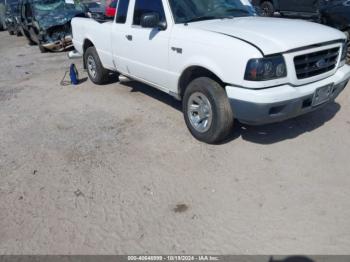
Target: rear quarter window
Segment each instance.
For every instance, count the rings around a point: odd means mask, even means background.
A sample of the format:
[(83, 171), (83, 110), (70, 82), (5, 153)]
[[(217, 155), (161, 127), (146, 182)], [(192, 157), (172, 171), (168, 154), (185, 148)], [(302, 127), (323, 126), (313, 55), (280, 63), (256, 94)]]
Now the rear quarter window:
[[(128, 9), (129, 5), (129, 0), (119, 0), (119, 2), (118, 6), (116, 3), (117, 10), (116, 23), (120, 23), (122, 24), (126, 22)], [(118, 1), (113, 1), (117, 3)]]

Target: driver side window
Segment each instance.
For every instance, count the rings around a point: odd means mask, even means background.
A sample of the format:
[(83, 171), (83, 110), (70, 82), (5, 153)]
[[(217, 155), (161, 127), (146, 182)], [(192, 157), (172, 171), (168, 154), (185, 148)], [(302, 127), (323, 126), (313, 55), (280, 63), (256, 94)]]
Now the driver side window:
[(136, 0), (135, 5), (134, 16), (133, 21), (133, 25), (140, 25), (141, 21), (141, 16), (146, 13), (155, 13), (159, 14), (160, 22), (164, 22), (165, 20), (165, 14), (162, 2), (162, 0)]

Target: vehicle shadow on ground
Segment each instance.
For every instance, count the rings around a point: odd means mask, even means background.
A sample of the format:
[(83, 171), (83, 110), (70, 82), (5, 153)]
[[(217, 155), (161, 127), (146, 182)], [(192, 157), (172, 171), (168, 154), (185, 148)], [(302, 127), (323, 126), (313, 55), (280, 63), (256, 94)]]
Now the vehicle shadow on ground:
[[(300, 116), (296, 118), (277, 123), (260, 126), (251, 126), (235, 121), (233, 130), (227, 139), (220, 143), (220, 145), (229, 143), (240, 137), (244, 140), (254, 143), (265, 145), (271, 144), (295, 138), (305, 133), (311, 132), (320, 127), (333, 118), (342, 107), (337, 103), (333, 102), (313, 112)], [(131, 88), (131, 92), (140, 92), (172, 107), (182, 113), (182, 103), (169, 95), (157, 89), (148, 86), (144, 84), (132, 81), (128, 81), (121, 84)]]
[(128, 82), (123, 82), (120, 84), (130, 87), (132, 93), (136, 92), (140, 92), (161, 102), (169, 106), (170, 106), (179, 111), (182, 112), (182, 105), (181, 101), (176, 100), (175, 98), (157, 89), (135, 81), (126, 81)]
[(232, 135), (223, 143), (227, 143), (239, 137), (247, 141), (259, 144), (267, 145), (279, 142), (286, 140), (295, 138), (305, 133), (311, 132), (316, 129), (322, 126), (327, 122), (331, 120), (337, 113), (341, 107), (337, 102), (333, 102), (315, 111), (292, 119), (277, 123), (260, 126), (251, 126), (240, 123), (236, 120)]

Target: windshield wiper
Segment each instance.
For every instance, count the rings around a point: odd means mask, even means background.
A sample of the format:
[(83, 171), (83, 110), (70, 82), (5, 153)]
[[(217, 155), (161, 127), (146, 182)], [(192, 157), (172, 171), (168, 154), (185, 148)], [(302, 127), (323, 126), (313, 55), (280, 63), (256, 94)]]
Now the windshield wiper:
[(192, 18), (184, 22), (187, 23), (201, 21), (208, 20), (219, 19), (222, 17), (212, 16), (201, 16), (193, 18)]

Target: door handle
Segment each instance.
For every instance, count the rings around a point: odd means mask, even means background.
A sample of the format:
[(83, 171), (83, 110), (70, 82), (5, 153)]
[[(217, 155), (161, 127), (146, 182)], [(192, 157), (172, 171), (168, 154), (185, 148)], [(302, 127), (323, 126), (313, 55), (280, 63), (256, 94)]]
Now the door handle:
[(132, 35), (126, 35), (125, 38), (126, 36), (127, 40), (132, 41), (133, 38)]

